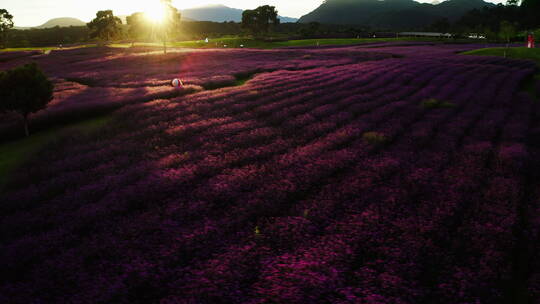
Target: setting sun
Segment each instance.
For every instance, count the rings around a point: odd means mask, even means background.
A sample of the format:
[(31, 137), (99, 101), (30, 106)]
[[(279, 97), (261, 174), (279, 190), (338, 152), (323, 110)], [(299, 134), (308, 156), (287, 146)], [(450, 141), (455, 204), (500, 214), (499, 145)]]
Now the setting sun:
[(151, 4), (146, 7), (144, 11), (146, 18), (150, 21), (154, 23), (159, 23), (163, 22), (166, 16), (166, 8), (162, 1), (158, 3), (153, 4)]

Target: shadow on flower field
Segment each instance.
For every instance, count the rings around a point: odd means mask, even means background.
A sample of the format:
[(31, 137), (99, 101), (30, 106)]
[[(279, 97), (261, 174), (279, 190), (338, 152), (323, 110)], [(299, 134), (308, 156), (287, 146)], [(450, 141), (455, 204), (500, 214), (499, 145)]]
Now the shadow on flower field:
[[(31, 119), (31, 129), (39, 130), (55, 124), (80, 120), (84, 115), (88, 117), (115, 109), (125, 104), (150, 101), (161, 98), (170, 98), (199, 91), (203, 88), (210, 90), (237, 85), (239, 80), (248, 78), (255, 73), (280, 69), (307, 69), (319, 66), (332, 66), (361, 61), (387, 58), (389, 55), (373, 53), (360, 53), (353, 56), (342, 57), (339, 53), (326, 51), (315, 57), (306, 57), (310, 50), (281, 51), (255, 50), (180, 50), (164, 55), (151, 48), (134, 48), (128, 51), (110, 48), (85, 48), (60, 51), (53, 51), (50, 55), (30, 56), (25, 53), (19, 56), (11, 55), (6, 62), (0, 64), (0, 68), (10, 68), (34, 60), (52, 77), (56, 78), (55, 98), (51, 107), (34, 115)], [(3, 140), (23, 136), (17, 130), (20, 123), (17, 119), (4, 116), (3, 123), (0, 128)], [(174, 78), (180, 78), (188, 85), (182, 90), (171, 88), (170, 81)]]
[[(503, 303), (514, 297), (530, 300), (540, 297), (540, 225), (538, 193), (539, 145), (531, 144), (540, 132), (540, 103), (520, 89), (524, 80), (535, 72), (529, 61), (455, 55), (477, 45), (412, 45), (405, 46), (365, 47), (277, 50), (182, 50), (165, 56), (135, 52), (129, 55), (106, 49), (99, 56), (86, 49), (67, 53), (73, 64), (60, 68), (54, 53), (42, 59), (47, 71), (59, 79), (92, 78), (91, 87), (61, 80), (56, 93), (59, 98), (50, 111), (72, 104), (123, 103), (112, 114), (113, 123), (91, 134), (67, 136), (43, 149), (15, 172), (0, 197), (0, 258), (5, 266), (0, 269), (0, 301), (7, 303), (54, 302), (179, 303)], [(195, 92), (185, 96), (166, 96), (166, 90), (137, 102), (124, 102), (133, 96), (150, 96), (153, 87), (179, 73), (191, 83), (202, 87), (216, 77), (233, 77), (258, 70), (244, 85)]]

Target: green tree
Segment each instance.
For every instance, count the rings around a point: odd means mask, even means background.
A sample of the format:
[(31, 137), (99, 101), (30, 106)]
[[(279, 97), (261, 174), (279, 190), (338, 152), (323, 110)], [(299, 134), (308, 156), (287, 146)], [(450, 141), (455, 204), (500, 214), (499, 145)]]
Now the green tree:
[(271, 25), (275, 26), (280, 23), (280, 19), (276, 17), (279, 15), (274, 6), (264, 5), (266, 6), (261, 6), (253, 10), (245, 10), (242, 15), (242, 27), (252, 32), (254, 36), (268, 33)]
[(483, 32), (485, 37), (487, 41), (495, 41), (497, 40), (497, 36), (495, 32), (493, 31), (488, 27), (487, 27), (482, 31), (479, 32)]
[(7, 34), (10, 29), (14, 26), (13, 20), (13, 16), (5, 9), (0, 9), (0, 32), (2, 43), (2, 48), (6, 48), (7, 46)]
[(509, 48), (510, 41), (516, 34), (516, 29), (514, 25), (510, 22), (506, 21), (502, 21), (499, 28), (499, 34), (500, 38), (506, 41), (506, 48), (504, 52), (504, 57), (506, 57), (508, 46)]
[(516, 28), (514, 24), (508, 21), (502, 21), (499, 28), (499, 34), (500, 38), (504, 40), (507, 44), (507, 48), (509, 44), (511, 39), (516, 35)]
[(163, 45), (164, 53), (168, 52), (167, 51), (167, 41), (171, 40), (174, 36), (179, 26), (181, 19), (181, 13), (172, 4), (172, 0), (160, 0), (162, 6), (164, 11), (163, 16), (163, 20), (161, 20), (154, 25), (154, 33), (157, 34), (158, 39), (162, 41)]
[(311, 37), (316, 36), (319, 32), (321, 24), (318, 22), (311, 22), (306, 26), (308, 27), (302, 27), (300, 30), (300, 34), (305, 37)]
[(126, 18), (126, 20), (128, 27), (128, 34), (132, 42), (132, 46), (134, 45), (135, 41), (144, 37), (148, 34), (148, 22), (145, 17), (144, 13), (137, 12), (139, 13), (134, 13)]
[(119, 37), (121, 33), (121, 26), (122, 22), (120, 18), (114, 16), (112, 10), (108, 10), (104, 11), (98, 11), (95, 18), (91, 22), (87, 23), (87, 26), (90, 30), (90, 38), (97, 38), (103, 41), (110, 42), (110, 40)]
[(504, 5), (500, 4), (492, 7), (485, 7), (482, 9), (475, 9), (468, 12), (461, 18), (457, 21), (456, 25), (467, 27), (472, 29), (477, 27), (488, 28), (495, 32), (499, 32), (500, 26), (502, 21), (507, 21), (521, 26), (524, 20), (522, 10), (519, 6), (513, 5)]
[(522, 0), (521, 2), (521, 6), (529, 8), (534, 7), (538, 7), (540, 5), (540, 1), (536, 0)]
[(52, 99), (54, 87), (52, 83), (38, 67), (35, 63), (31, 63), (0, 73), (0, 112), (6, 112), (11, 111), (19, 113), (23, 117), (25, 135), (29, 137), (28, 120), (28, 116), (33, 113), (45, 108)]

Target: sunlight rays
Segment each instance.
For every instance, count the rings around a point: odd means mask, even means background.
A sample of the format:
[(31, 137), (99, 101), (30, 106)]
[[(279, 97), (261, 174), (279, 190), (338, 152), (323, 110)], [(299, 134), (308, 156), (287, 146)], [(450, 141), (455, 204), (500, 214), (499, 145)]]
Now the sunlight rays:
[(156, 1), (149, 4), (145, 7), (143, 11), (147, 20), (153, 23), (159, 24), (164, 22), (166, 18), (167, 13), (167, 9), (164, 3), (160, 1)]

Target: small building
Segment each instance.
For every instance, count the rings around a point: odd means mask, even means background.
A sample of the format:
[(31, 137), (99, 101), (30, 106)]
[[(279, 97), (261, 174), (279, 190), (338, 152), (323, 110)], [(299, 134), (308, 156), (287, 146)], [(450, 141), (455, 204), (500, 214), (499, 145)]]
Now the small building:
[(467, 37), (471, 39), (486, 39), (486, 36), (484, 34), (474, 33), (469, 33)]
[(453, 36), (452, 34), (448, 33), (425, 32), (424, 32), (403, 32), (396, 34), (401, 37), (427, 37), (446, 38), (452, 38)]

